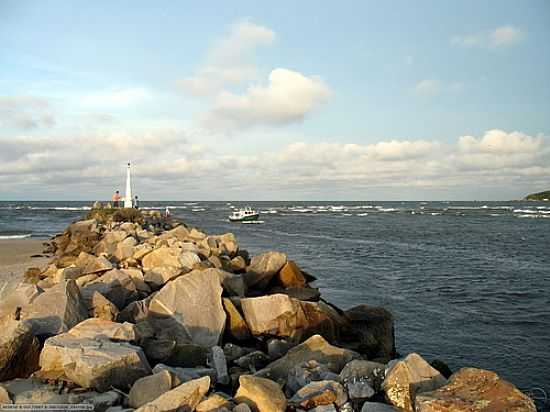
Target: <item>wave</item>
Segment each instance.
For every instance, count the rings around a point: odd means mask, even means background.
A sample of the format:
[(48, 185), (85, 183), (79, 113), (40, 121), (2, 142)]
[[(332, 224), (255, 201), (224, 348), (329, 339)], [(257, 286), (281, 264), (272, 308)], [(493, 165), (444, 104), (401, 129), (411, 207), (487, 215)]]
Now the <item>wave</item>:
[(32, 236), (32, 234), (24, 234), (20, 235), (0, 235), (0, 240), (15, 239), (21, 239), (28, 238)]

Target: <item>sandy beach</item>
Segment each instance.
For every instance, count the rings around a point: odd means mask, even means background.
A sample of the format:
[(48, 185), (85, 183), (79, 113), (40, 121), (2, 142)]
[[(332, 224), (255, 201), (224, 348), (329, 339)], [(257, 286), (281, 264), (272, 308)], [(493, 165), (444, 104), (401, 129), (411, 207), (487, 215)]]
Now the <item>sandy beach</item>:
[(27, 268), (32, 267), (42, 267), (48, 262), (49, 258), (41, 257), (30, 257), (33, 255), (38, 255), (42, 254), (44, 240), (28, 239), (13, 239), (8, 240), (0, 240), (0, 296), (2, 291), (6, 292), (13, 287), (20, 281), (21, 277)]

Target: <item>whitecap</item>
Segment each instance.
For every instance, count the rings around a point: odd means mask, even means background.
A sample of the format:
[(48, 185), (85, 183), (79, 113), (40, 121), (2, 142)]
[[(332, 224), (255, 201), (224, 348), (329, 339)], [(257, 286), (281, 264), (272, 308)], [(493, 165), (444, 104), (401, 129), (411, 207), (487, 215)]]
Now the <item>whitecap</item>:
[(20, 235), (0, 235), (0, 240), (15, 239), (21, 239), (28, 238), (32, 236), (32, 234), (24, 234)]

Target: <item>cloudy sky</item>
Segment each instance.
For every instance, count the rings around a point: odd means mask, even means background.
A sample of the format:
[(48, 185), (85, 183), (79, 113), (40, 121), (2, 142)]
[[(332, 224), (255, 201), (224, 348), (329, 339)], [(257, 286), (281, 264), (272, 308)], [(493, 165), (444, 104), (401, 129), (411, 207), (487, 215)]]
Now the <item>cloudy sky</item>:
[(126, 161), (131, 160), (135, 166), (135, 189), (143, 200), (321, 200), (514, 199), (536, 190), (550, 189), (550, 1), (517, 1), (302, 1), (160, 2), (138, 1), (32, 1), (2, 0), (0, 8), (0, 200), (68, 199), (88, 200), (109, 198), (115, 188), (123, 189)]

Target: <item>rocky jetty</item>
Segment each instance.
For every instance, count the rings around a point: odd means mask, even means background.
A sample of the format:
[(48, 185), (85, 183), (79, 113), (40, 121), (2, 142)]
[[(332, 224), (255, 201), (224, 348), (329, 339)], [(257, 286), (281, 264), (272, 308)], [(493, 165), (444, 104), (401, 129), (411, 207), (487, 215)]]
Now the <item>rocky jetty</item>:
[(344, 311), (322, 299), (313, 278), (283, 252), (269, 251), (253, 257), (239, 246), (233, 234), (210, 235), (177, 221), (163, 219), (158, 213), (93, 210), (87, 220), (75, 222), (48, 244), (52, 259), (47, 267), (30, 269), (25, 279), (10, 295), (0, 299), (0, 403), (89, 403), (99, 412), (121, 412), (125, 411), (272, 412), (295, 411), (330, 412), (420, 411), (425, 412), (492, 411), (536, 411), (532, 400), (492, 372), (466, 367), (451, 375), (442, 362), (431, 364), (414, 352), (400, 359), (395, 347), (393, 314), (383, 308), (363, 305)]

